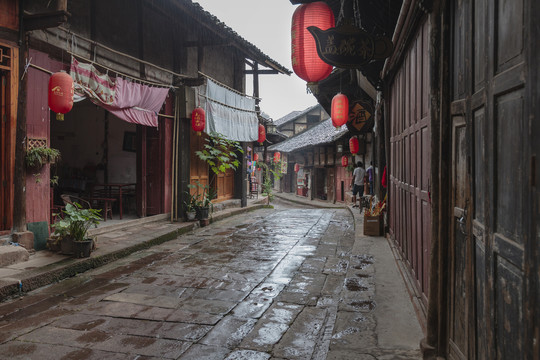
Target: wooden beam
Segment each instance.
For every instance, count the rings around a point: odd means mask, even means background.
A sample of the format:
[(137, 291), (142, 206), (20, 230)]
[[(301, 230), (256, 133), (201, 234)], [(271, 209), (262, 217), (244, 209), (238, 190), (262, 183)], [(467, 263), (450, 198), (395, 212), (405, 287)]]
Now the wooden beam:
[(47, 13), (35, 14), (24, 14), (23, 18), (25, 29), (26, 31), (39, 30), (55, 27), (57, 27), (66, 22), (71, 15), (67, 11), (61, 10)]
[(258, 71), (250, 70), (246, 70), (245, 69), (244, 74), (256, 74), (261, 75), (274, 74), (278, 74), (280, 73), (276, 70), (256, 70)]

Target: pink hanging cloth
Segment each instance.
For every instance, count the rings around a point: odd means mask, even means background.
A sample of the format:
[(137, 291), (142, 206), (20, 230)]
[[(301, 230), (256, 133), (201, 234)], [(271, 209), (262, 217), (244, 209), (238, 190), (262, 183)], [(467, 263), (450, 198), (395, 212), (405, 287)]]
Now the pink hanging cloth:
[(119, 118), (128, 122), (138, 124), (154, 127), (158, 127), (158, 113), (162, 106), (170, 89), (166, 88), (152, 87), (127, 81), (118, 77), (115, 86), (115, 99), (112, 105), (103, 105), (103, 107)]

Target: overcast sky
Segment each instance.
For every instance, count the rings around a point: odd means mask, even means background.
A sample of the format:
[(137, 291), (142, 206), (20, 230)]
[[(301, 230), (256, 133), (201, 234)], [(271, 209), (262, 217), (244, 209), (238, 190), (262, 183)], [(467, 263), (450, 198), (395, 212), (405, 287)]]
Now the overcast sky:
[[(192, 0), (198, 3), (207, 11), (215, 16), (245, 39), (254, 45), (271, 58), (292, 71), (290, 51), (290, 32), (292, 15), (296, 7), (287, 0)], [(281, 74), (273, 75), (259, 75), (259, 95), (262, 99), (260, 104), (261, 110), (274, 119), (278, 119), (295, 110), (303, 110), (318, 103), (314, 96), (306, 93), (306, 82), (299, 78), (294, 72), (289, 76)], [(251, 96), (252, 77), (250, 76), (247, 81), (249, 91)]]

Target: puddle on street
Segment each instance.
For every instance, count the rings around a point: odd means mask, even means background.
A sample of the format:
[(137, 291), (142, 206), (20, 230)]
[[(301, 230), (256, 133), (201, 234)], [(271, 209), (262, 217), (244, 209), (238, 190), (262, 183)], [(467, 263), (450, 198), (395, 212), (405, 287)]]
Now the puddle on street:
[(360, 310), (372, 310), (374, 309), (376, 305), (374, 301), (370, 300), (367, 300), (363, 301), (355, 301), (350, 303), (350, 305)]
[(353, 278), (348, 278), (350, 279), (346, 279), (345, 284), (346, 288), (350, 291), (367, 291), (368, 289), (368, 287), (363, 285), (359, 279)]
[(332, 339), (340, 339), (344, 337), (345, 336), (350, 335), (361, 331), (360, 330), (359, 328), (354, 328), (350, 327), (352, 328), (348, 328), (345, 330), (335, 334), (332, 337)]

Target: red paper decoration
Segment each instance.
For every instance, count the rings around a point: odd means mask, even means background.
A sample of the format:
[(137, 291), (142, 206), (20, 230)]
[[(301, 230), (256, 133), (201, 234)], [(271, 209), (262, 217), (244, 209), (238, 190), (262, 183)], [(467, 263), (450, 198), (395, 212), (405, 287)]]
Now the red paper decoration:
[(300, 167), (300, 166), (297, 162), (294, 167), (294, 171), (297, 172), (299, 171)]
[(342, 155), (341, 161), (342, 167), (347, 167), (348, 165), (348, 157), (344, 155), (343, 157)]
[(333, 67), (320, 59), (317, 52), (315, 40), (306, 28), (310, 26), (314, 26), (323, 30), (335, 27), (335, 21), (333, 12), (327, 4), (321, 1), (311, 3), (303, 4), (298, 7), (293, 14), (291, 30), (291, 50), (292, 66), (295, 73), (301, 78), (309, 83), (315, 83), (326, 78), (331, 72)]
[(64, 120), (64, 114), (70, 111), (73, 107), (74, 85), (72, 77), (64, 71), (62, 71), (52, 75), (49, 80), (48, 89), (48, 103), (51, 110), (56, 113), (56, 120)]
[(198, 136), (200, 136), (205, 127), (205, 110), (200, 107), (198, 107), (193, 110), (191, 117), (192, 121), (192, 129), (196, 132)]
[(347, 123), (348, 119), (349, 111), (349, 101), (346, 95), (339, 93), (332, 98), (331, 112), (332, 125), (339, 129), (343, 125)]
[(262, 144), (266, 139), (266, 134), (264, 126), (261, 124), (259, 124), (258, 133), (258, 141), (262, 146)]
[(280, 152), (276, 152), (275, 154), (274, 152), (274, 157), (273, 159), (274, 163), (278, 163), (280, 160)]
[(356, 137), (352, 137), (349, 141), (350, 152), (353, 154), (355, 154), (359, 152), (359, 142), (357, 138)]

